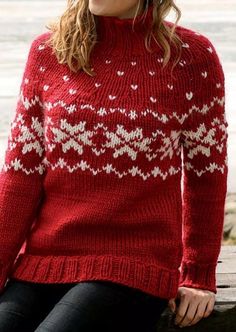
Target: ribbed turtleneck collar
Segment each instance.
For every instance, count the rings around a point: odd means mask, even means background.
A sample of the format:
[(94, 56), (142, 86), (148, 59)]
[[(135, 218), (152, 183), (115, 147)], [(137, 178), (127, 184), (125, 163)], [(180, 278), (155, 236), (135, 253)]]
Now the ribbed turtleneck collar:
[(144, 39), (147, 32), (152, 23), (153, 18), (152, 14), (153, 12), (153, 4), (151, 3), (148, 8), (146, 15), (142, 13), (137, 15), (133, 27), (133, 18), (121, 18), (114, 16), (109, 16), (95, 15), (97, 23), (98, 44), (102, 48), (102, 52), (107, 54), (128, 56), (129, 55), (142, 54), (145, 50), (145, 46)]

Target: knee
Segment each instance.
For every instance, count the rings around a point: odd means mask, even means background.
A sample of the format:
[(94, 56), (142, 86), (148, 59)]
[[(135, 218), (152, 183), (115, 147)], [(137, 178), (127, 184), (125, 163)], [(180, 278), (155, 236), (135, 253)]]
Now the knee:
[(11, 308), (1, 309), (0, 307), (0, 331), (3, 332), (11, 332), (15, 331), (15, 332), (19, 331), (19, 328), (22, 327), (26, 319), (24, 315), (19, 311), (16, 311)]

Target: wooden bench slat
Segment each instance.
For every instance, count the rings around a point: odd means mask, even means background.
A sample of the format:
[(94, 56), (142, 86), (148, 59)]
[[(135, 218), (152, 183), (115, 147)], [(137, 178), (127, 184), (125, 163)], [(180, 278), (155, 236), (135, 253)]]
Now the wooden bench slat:
[(216, 300), (215, 304), (235, 304), (236, 306), (236, 287), (230, 287), (228, 288), (217, 288)]
[(236, 287), (236, 273), (218, 273), (216, 277), (217, 277), (216, 284), (217, 282), (217, 287), (219, 286), (228, 285), (232, 287)]

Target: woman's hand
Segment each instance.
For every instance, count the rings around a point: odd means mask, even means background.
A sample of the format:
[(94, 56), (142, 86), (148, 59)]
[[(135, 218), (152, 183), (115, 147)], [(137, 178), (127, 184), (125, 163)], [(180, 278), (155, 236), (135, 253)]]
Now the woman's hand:
[(203, 290), (198, 288), (183, 287), (179, 287), (178, 292), (176, 298), (180, 300), (179, 306), (176, 308), (175, 298), (170, 299), (168, 305), (172, 311), (176, 314), (175, 320), (175, 324), (181, 327), (193, 325), (195, 324), (203, 318), (205, 318), (209, 316), (214, 308), (215, 300), (215, 293), (207, 290)]

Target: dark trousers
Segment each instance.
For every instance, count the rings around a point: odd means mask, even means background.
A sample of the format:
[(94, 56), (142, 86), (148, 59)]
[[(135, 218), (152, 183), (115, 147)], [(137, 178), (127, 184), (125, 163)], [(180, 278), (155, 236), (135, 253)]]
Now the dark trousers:
[(168, 300), (156, 297), (136, 289), (120, 284), (107, 281), (85, 281), (77, 283), (55, 284), (49, 284), (35, 283), (10, 279), (6, 285), (4, 290), (0, 295), (0, 332), (75, 332), (102, 331), (113, 332), (118, 331), (141, 332), (154, 332), (161, 314), (168, 307)]

